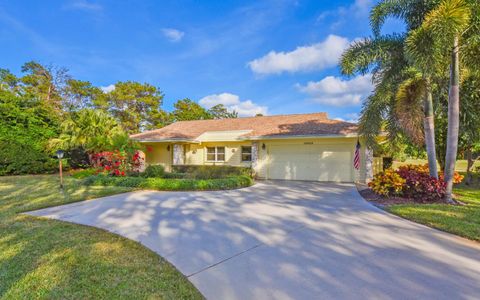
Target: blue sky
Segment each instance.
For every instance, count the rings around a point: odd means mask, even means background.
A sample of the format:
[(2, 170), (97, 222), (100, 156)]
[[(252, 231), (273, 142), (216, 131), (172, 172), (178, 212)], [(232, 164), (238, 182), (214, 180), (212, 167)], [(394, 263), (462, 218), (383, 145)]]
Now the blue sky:
[[(0, 66), (19, 74), (22, 63), (31, 60), (67, 67), (75, 78), (90, 81), (95, 85), (107, 87), (118, 81), (131, 80), (150, 83), (160, 88), (165, 94), (164, 108), (169, 111), (176, 100), (188, 97), (207, 107), (221, 103), (245, 116), (260, 112), (268, 114), (302, 113), (327, 111), (332, 118), (355, 119), (361, 107), (361, 102), (372, 89), (369, 76), (346, 78), (340, 76), (337, 64), (340, 53), (354, 39), (370, 35), (368, 12), (374, 0), (304, 1), (275, 0), (259, 1), (154, 1), (107, 1), (93, 0), (39, 1), (0, 1)], [(390, 22), (385, 30), (395, 30), (401, 25)]]

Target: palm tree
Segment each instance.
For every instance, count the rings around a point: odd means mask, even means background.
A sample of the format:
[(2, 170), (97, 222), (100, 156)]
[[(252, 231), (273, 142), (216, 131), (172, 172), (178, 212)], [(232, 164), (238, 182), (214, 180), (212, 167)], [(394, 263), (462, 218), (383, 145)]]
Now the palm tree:
[[(371, 24), (374, 37), (353, 44), (342, 56), (341, 65), (343, 74), (350, 75), (357, 73), (364, 74), (372, 70), (376, 84), (375, 92), (365, 101), (360, 120), (360, 130), (367, 138), (368, 144), (373, 144), (374, 136), (380, 133), (384, 118), (390, 139), (395, 139), (399, 131), (406, 133), (412, 141), (419, 144), (425, 141), (431, 177), (438, 178), (435, 145), (435, 135), (431, 81), (431, 76), (426, 68), (421, 68), (410, 60), (409, 54), (405, 52), (406, 35), (381, 35), (381, 29), (387, 17), (396, 17), (405, 21), (408, 31), (420, 26), (424, 15), (432, 8), (435, 1), (411, 0), (382, 0), (374, 7), (371, 13)], [(418, 125), (421, 103), (423, 103), (423, 125), (424, 137), (420, 136), (421, 130)]]
[(421, 26), (412, 31), (408, 39), (408, 44), (411, 51), (418, 58), (422, 60), (442, 60), (446, 55), (450, 55), (450, 74), (448, 104), (448, 119), (447, 142), (445, 160), (445, 181), (447, 185), (446, 198), (447, 202), (453, 202), (452, 196), (453, 182), (453, 178), (458, 149), (458, 144), (460, 121), (460, 57), (460, 42), (465, 41), (467, 45), (470, 37), (473, 35), (478, 37), (479, 31), (472, 32), (472, 28), (478, 29), (479, 24), (471, 23), (471, 18), (472, 12), (480, 12), (479, 5), (477, 0), (444, 0), (427, 14)]
[(71, 117), (63, 122), (59, 138), (51, 139), (49, 145), (51, 149), (65, 149), (84, 148), (89, 154), (110, 149), (114, 143), (116, 137), (123, 134), (123, 131), (115, 119), (101, 110), (88, 109), (84, 109), (74, 113), (73, 112)]

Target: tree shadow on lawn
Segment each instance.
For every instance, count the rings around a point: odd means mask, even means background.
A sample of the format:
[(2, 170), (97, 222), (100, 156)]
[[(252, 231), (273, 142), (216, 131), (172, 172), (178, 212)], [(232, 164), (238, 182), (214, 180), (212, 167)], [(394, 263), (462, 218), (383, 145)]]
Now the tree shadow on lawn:
[(14, 225), (2, 230), (2, 238), (0, 244), (0, 296), (7, 298), (30, 298), (34, 295), (41, 298), (120, 298), (153, 297), (178, 298), (201, 298), (185, 277), (184, 277), (173, 267), (156, 254), (133, 241), (94, 228), (52, 220), (42, 220), (27, 216), (17, 216)]
[[(59, 191), (57, 181), (50, 176), (31, 176), (35, 178), (20, 176), (0, 179), (0, 283), (0, 298), (133, 298), (137, 297), (172, 298), (201, 298), (201, 296), (186, 278), (181, 275), (177, 270), (156, 254), (133, 241), (111, 234), (99, 229), (56, 221), (36, 218), (17, 214), (24, 211), (118, 193), (120, 189), (113, 187), (87, 187), (79, 186), (76, 181), (66, 180), (65, 194)], [(120, 188), (122, 192), (130, 189)]]

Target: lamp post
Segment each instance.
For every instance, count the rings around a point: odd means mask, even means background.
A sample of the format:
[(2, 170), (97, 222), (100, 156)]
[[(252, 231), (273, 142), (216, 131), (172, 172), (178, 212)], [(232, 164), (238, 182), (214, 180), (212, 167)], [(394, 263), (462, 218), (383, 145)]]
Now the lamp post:
[(59, 160), (59, 166), (60, 184), (60, 188), (63, 189), (63, 182), (62, 165), (62, 159), (64, 155), (64, 151), (62, 150), (57, 150), (56, 153), (57, 157)]

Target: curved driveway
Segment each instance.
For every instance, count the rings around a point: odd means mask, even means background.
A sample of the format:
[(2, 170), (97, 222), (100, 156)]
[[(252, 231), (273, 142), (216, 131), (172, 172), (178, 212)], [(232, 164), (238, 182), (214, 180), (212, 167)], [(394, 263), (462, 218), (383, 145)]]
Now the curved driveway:
[(99, 227), (138, 241), (168, 260), (187, 276), (207, 299), (480, 299), (480, 245), (475, 243), (392, 216), (370, 205), (361, 198), (352, 184), (280, 182), (259, 182), (254, 186), (240, 190), (209, 192), (166, 192), (142, 191), (123, 194), (36, 211), (29, 214)]

